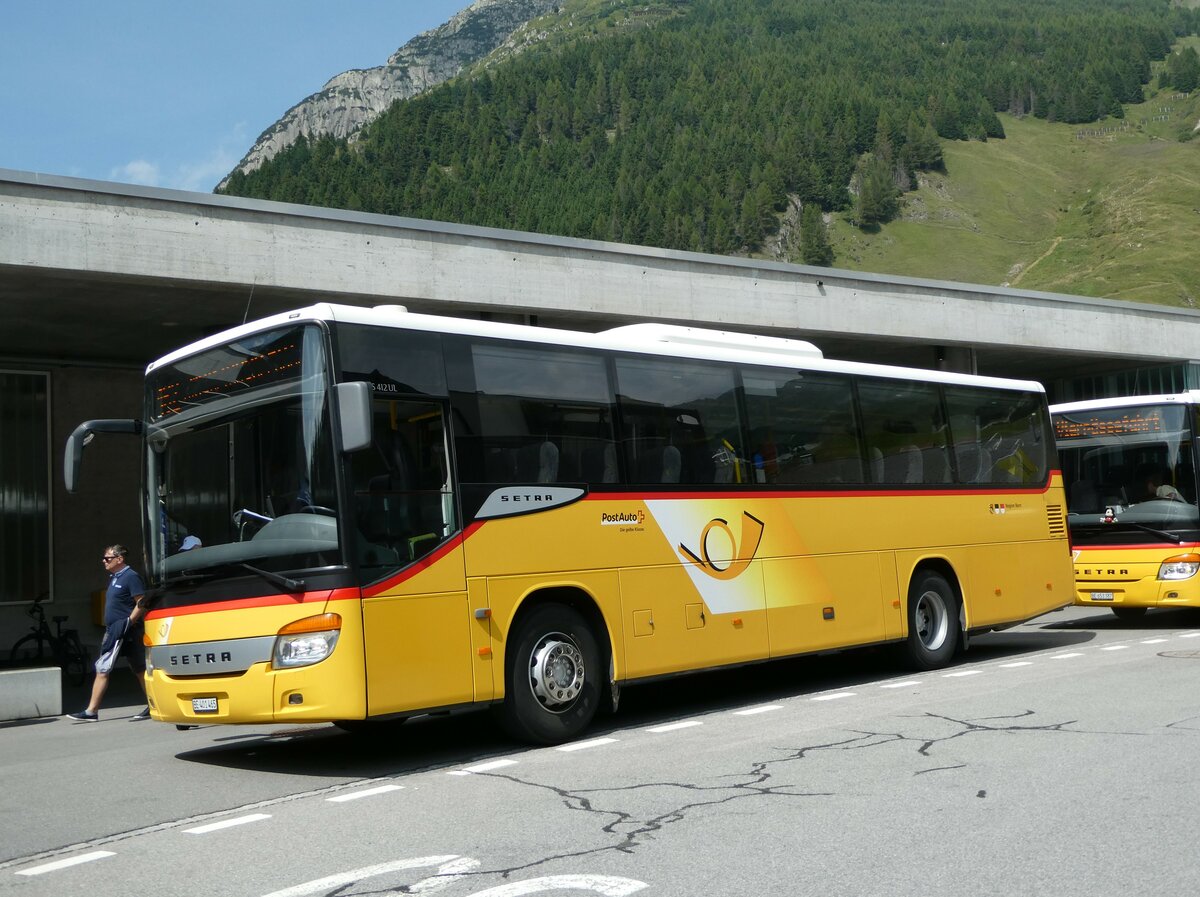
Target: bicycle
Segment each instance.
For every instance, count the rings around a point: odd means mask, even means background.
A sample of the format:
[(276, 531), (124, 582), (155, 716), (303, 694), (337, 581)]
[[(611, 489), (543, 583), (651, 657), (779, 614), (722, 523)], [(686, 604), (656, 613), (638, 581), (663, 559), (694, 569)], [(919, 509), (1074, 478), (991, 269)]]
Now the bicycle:
[(90, 663), (90, 654), (82, 644), (77, 629), (63, 629), (62, 625), (68, 618), (64, 616), (52, 616), (56, 631), (50, 630), (42, 603), (48, 597), (48, 593), (41, 593), (33, 602), (27, 612), (36, 621), (30, 632), (17, 640), (10, 651), (10, 660), (15, 664), (41, 663), (50, 658), (60, 667), (70, 684), (78, 686), (84, 683)]

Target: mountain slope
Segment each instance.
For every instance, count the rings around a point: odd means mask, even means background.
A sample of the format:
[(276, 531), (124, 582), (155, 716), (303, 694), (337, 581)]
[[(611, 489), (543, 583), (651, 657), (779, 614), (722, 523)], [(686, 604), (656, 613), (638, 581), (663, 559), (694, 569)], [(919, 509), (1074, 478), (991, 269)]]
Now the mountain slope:
[[(383, 112), (394, 102), (412, 97), (442, 83), (503, 45), (518, 29), (536, 17), (556, 10), (560, 0), (477, 0), (441, 26), (414, 37), (389, 58), (384, 66), (348, 71), (332, 77), (321, 90), (296, 104), (262, 134), (234, 170), (249, 173), (297, 140), (298, 136), (348, 138)], [(222, 190), (228, 182), (227, 176), (217, 188)]]
[[(1086, 190), (1085, 165), (1059, 185), (1054, 169), (1084, 144), (1060, 143), (1040, 159), (1016, 157), (971, 188), (963, 159), (1003, 159), (1008, 127), (1092, 122), (1107, 114), (1123, 127), (1123, 112), (1140, 104), (1152, 70), (1180, 35), (1196, 31), (1200, 16), (1157, 0), (1046, 0), (1032, 9), (1022, 0), (563, 0), (559, 11), (537, 20), (536, 41), (517, 57), (492, 53), (458, 78), (391, 108), (363, 130), (358, 141), (302, 139), (251, 174), (233, 173), (225, 193), (682, 249), (797, 259), (794, 229), (781, 231), (804, 206), (819, 206), (832, 222), (837, 265), (903, 273), (926, 262), (922, 276), (1033, 286), (1107, 225), (1110, 206), (1088, 205), (1088, 226), (1037, 202), (1056, 201), (1055, 190)], [(1107, 295), (1128, 290), (1111, 279), (1129, 267), (1111, 266), (1103, 281), (1052, 279), (1064, 289)], [(986, 186), (990, 177), (1018, 185), (1015, 198)], [(956, 240), (975, 250), (947, 253)]]

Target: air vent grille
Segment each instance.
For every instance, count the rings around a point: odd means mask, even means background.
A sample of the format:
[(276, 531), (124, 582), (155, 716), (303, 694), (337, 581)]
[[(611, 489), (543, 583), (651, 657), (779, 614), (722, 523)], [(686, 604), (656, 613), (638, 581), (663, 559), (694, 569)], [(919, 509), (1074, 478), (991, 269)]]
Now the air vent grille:
[(1048, 505), (1046, 508), (1047, 520), (1051, 538), (1059, 539), (1063, 539), (1067, 538), (1067, 528), (1065, 519), (1064, 508), (1060, 505)]

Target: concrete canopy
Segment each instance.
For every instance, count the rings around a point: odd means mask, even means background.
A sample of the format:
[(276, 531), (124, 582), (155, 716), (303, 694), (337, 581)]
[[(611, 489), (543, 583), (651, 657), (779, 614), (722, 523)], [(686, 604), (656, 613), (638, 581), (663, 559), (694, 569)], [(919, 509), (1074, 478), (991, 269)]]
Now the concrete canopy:
[(1189, 361), (1200, 344), (1200, 312), (1055, 294), (895, 277), (651, 248), (35, 174), (0, 169), (0, 298), (6, 311), (0, 357), (40, 363), (139, 366), (184, 343), (253, 318), (322, 300), (363, 305), (401, 303), (419, 312), (494, 316), (588, 330), (646, 319), (790, 336), (813, 341), (830, 357), (936, 367), (940, 364), (987, 374), (1046, 380), (1145, 365)]

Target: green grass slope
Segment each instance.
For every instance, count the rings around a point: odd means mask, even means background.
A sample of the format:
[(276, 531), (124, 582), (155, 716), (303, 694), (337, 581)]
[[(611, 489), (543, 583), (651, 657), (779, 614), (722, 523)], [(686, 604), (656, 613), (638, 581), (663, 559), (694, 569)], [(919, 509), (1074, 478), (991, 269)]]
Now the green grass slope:
[(920, 189), (906, 195), (901, 217), (872, 234), (855, 228), (840, 214), (829, 225), (835, 267), (1191, 307), (1200, 303), (1200, 130), (1190, 142), (1180, 142), (1180, 135), (1192, 132), (1200, 119), (1200, 91), (1187, 98), (1164, 90), (1142, 104), (1126, 107), (1126, 117), (1080, 126), (1001, 116), (1007, 139), (985, 142), (944, 142), (946, 172), (923, 176)]

